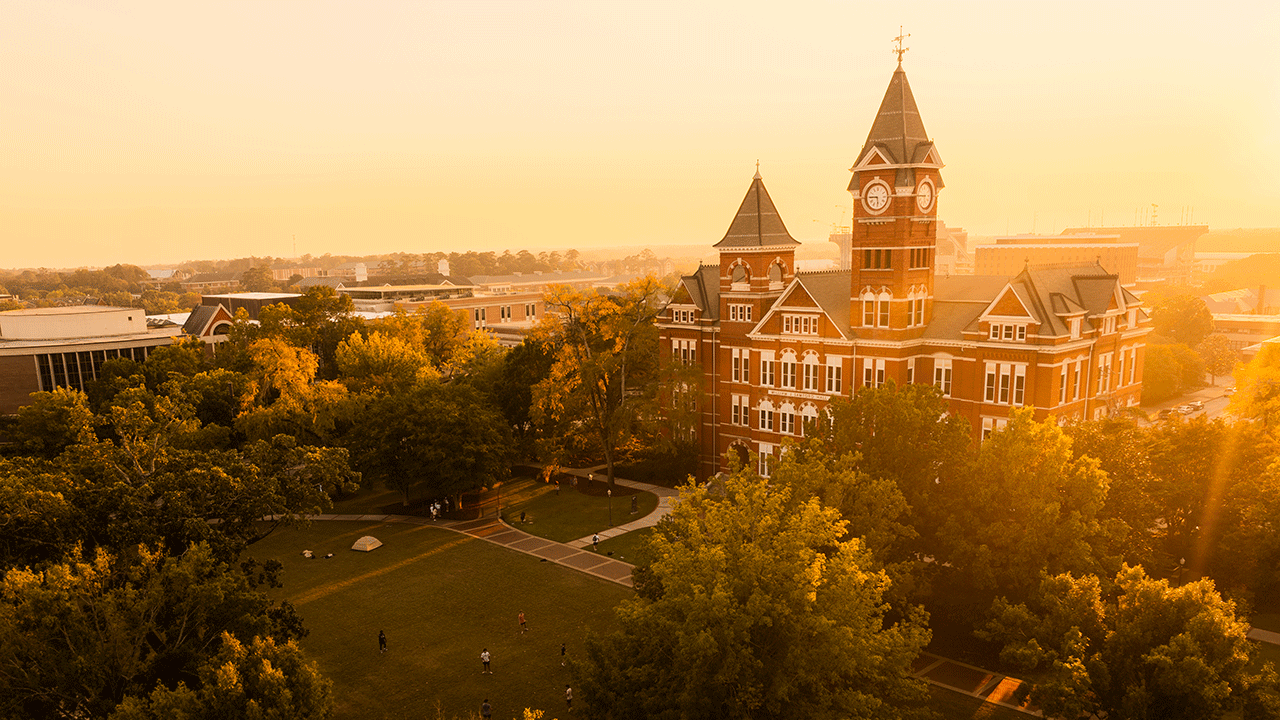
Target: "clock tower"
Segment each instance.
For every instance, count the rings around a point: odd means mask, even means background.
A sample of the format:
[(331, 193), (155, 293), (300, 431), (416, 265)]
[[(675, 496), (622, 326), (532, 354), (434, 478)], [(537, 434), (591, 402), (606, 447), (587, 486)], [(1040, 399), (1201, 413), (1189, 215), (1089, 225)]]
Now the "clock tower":
[(934, 144), (929, 140), (900, 60), (903, 50), (899, 49), (899, 61), (863, 147), (851, 170), (853, 175), (848, 188), (853, 198), (851, 297), (854, 311), (850, 319), (859, 340), (905, 341), (921, 337), (932, 314), (934, 265), (937, 225), (937, 194), (943, 186), (940, 170), (943, 166)]

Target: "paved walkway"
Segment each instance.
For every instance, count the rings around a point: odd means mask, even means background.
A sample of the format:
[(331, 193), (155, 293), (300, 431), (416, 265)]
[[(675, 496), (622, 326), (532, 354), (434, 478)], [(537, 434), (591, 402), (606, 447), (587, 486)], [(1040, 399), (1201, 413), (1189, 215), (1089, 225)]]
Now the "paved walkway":
[[(652, 493), (658, 497), (658, 505), (656, 510), (641, 518), (625, 524), (599, 531), (598, 535), (602, 541), (636, 530), (655, 526), (661, 519), (671, 512), (673, 499), (678, 497), (678, 491), (671, 488), (622, 479), (615, 477), (614, 481), (616, 485)], [(585, 478), (591, 473), (601, 472), (606, 466), (602, 465), (597, 467), (578, 469), (565, 469), (563, 473)], [(593, 536), (587, 536), (566, 543), (569, 547), (584, 548), (592, 545)]]

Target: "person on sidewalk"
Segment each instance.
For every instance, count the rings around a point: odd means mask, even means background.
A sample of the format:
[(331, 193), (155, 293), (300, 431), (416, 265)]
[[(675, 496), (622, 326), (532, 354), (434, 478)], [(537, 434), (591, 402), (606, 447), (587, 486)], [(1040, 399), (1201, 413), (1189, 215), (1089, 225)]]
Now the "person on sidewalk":
[(482, 674), (489, 673), (487, 674), (492, 674), (490, 667), (490, 661), (491, 657), (489, 652), (486, 647), (479, 656), (483, 665)]
[(593, 551), (598, 552), (599, 534), (593, 534), (592, 541)]

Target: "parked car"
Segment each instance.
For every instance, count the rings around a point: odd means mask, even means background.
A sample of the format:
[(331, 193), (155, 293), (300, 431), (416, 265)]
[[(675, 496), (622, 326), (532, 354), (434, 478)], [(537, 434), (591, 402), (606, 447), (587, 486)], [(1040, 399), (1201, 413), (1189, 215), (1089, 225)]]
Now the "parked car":
[(1229, 397), (1235, 394), (1235, 387), (1229, 387), (1224, 389), (1224, 396)]
[(1189, 415), (1196, 411), (1189, 405), (1185, 404), (1177, 407), (1176, 410), (1181, 414), (1185, 415)]
[(1158, 418), (1162, 420), (1169, 418), (1174, 413), (1174, 409), (1166, 408), (1162, 409), (1158, 412)]
[(1187, 404), (1194, 411), (1204, 410), (1204, 401), (1196, 400), (1191, 402)]

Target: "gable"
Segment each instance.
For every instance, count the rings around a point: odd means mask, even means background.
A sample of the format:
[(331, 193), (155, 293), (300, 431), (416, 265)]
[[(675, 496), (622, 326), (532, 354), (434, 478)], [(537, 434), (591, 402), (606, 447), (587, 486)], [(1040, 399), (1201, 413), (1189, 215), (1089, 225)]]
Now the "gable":
[(773, 309), (780, 310), (788, 307), (795, 308), (817, 308), (818, 304), (803, 286), (798, 283), (793, 283), (791, 287), (773, 304)]
[(782, 316), (790, 311), (799, 311), (808, 316), (820, 316), (826, 318), (817, 326), (824, 329), (820, 333), (826, 336), (828, 328), (833, 329), (838, 337), (844, 336), (840, 329), (839, 321), (834, 318), (821, 306), (798, 280), (793, 280), (778, 299), (767, 310), (750, 334), (783, 334)]
[(668, 304), (694, 304), (691, 296), (687, 289), (681, 284), (673, 295)]
[(1033, 314), (1027, 309), (1018, 296), (1011, 285), (1006, 285), (999, 296), (989, 305), (984, 315), (993, 315), (1005, 317), (1025, 317), (1033, 320)]
[(869, 151), (857, 165), (858, 168), (882, 165), (889, 165), (894, 164), (891, 159), (878, 148), (873, 146)]

